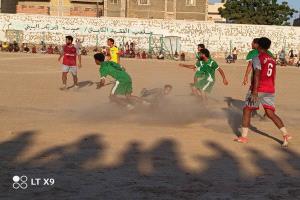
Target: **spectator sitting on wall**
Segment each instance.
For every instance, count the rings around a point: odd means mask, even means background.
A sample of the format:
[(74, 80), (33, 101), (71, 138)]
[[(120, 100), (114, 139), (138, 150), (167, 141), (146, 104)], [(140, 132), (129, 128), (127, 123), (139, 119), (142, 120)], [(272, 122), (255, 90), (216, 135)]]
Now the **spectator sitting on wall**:
[(130, 48), (131, 50), (135, 50), (135, 45), (132, 41), (130, 44)]
[(135, 53), (133, 49), (130, 49), (130, 58), (135, 58)]
[(131, 50), (127, 49), (125, 51), (125, 57), (130, 57), (130, 51)]
[(27, 44), (24, 44), (23, 52), (28, 53), (29, 53), (30, 50)]
[(9, 49), (9, 44), (6, 42), (5, 41), (2, 45), (2, 49), (0, 50), (5, 51), (7, 52)]
[(84, 43), (84, 37), (81, 41), (78, 37), (75, 41), (75, 46), (81, 53), (82, 46), (83, 41)]
[(13, 43), (13, 52), (19, 52), (20, 50), (19, 44), (15, 41)]
[(25, 43), (22, 43), (20, 48), (20, 52), (24, 52)]
[(226, 63), (234, 63), (234, 58), (232, 54), (231, 54), (227, 56), (226, 59)]
[(87, 49), (84, 47), (82, 47), (81, 51), (81, 55), (87, 55)]
[(127, 41), (125, 45), (125, 50), (129, 50), (130, 46), (129, 48), (129, 43)]
[(55, 44), (54, 51), (53, 53), (56, 54), (60, 54), (60, 51), (58, 46), (56, 45)]
[(147, 55), (145, 51), (143, 51), (141, 55), (142, 60), (143, 59), (146, 59), (147, 57)]
[(54, 54), (60, 54), (60, 51), (58, 46), (56, 45), (54, 48)]
[(141, 57), (141, 55), (139, 51), (138, 51), (136, 55), (136, 58), (140, 59)]
[(40, 51), (42, 52), (40, 53), (46, 54), (47, 53), (47, 49), (45, 44), (43, 45), (42, 46)]
[(159, 56), (158, 54), (157, 59), (159, 59), (163, 60), (164, 59), (164, 55), (162, 51), (160, 51)]
[(185, 53), (183, 51), (180, 55), (180, 59), (181, 61), (185, 61)]
[(283, 48), (279, 54), (279, 59), (281, 66), (286, 66), (287, 61), (286, 60), (286, 56), (285, 51)]
[(294, 63), (294, 59), (295, 55), (293, 50), (292, 48), (289, 52), (289, 65), (293, 65)]
[(49, 54), (53, 54), (54, 53), (54, 49), (53, 49), (52, 45), (49, 45), (48, 49), (47, 50), (48, 55)]
[(179, 55), (177, 51), (175, 51), (174, 56), (174, 60), (178, 61), (179, 59)]
[(93, 50), (93, 52), (97, 53), (98, 52), (99, 52), (97, 45)]
[(19, 52), (20, 51), (20, 47), (18, 45), (14, 45), (13, 48), (13, 52)]
[(124, 57), (124, 50), (122, 49), (120, 49), (119, 53), (120, 57)]
[(32, 53), (36, 54), (37, 53), (37, 49), (35, 45), (33, 45), (32, 49)]
[(8, 51), (11, 52), (13, 52), (14, 48), (14, 45), (11, 43), (9, 43)]
[(232, 49), (233, 63), (235, 63), (235, 61), (236, 61), (238, 57), (237, 49), (235, 46), (233, 50)]
[(292, 65), (294, 65), (298, 67), (299, 62), (299, 58), (298, 58), (297, 54), (294, 54), (294, 57)]

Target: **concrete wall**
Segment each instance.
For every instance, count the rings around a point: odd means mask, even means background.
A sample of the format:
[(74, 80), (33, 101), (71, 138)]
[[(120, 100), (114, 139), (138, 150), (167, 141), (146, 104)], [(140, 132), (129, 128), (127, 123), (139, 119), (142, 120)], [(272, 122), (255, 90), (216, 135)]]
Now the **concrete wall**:
[(264, 36), (269, 37), (272, 41), (272, 51), (277, 52), (284, 47), (287, 49), (291, 48), (296, 49), (300, 49), (300, 27), (280, 26), (239, 25), (237, 24), (222, 24), (207, 22), (176, 20), (147, 20), (123, 18), (100, 18), (78, 17), (64, 17), (25, 15), (18, 15), (0, 14), (0, 40), (4, 41), (10, 39), (6, 37), (6, 30), (17, 30), (23, 37), (23, 42), (34, 43), (40, 43), (41, 39), (47, 43), (60, 44), (64, 44), (64, 37), (69, 34), (78, 37), (84, 37), (85, 41), (84, 45), (89, 45), (93, 46), (98, 43), (100, 45), (105, 45), (107, 37), (112, 37), (116, 39), (118, 45), (123, 41), (134, 41), (137, 45), (137, 47), (147, 49), (149, 46), (149, 39), (152, 33), (154, 38), (158, 39), (161, 35), (166, 36), (176, 36), (181, 37), (181, 50), (188, 52), (195, 52), (197, 43), (205, 43), (208, 48), (213, 52), (220, 52), (223, 54), (232, 47), (236, 47), (241, 52), (246, 52), (250, 50), (250, 44), (253, 38)]

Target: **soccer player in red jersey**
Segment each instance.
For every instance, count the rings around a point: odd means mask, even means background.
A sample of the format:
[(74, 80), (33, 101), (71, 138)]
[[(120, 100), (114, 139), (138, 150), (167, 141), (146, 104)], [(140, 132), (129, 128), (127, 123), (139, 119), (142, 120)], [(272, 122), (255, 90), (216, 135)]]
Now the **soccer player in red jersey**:
[(276, 66), (276, 62), (274, 58), (267, 53), (267, 52), (271, 45), (271, 40), (265, 37), (261, 37), (258, 41), (259, 48), (258, 46), (259, 55), (253, 58), (252, 63), (253, 71), (253, 75), (251, 84), (250, 89), (246, 97), (245, 106), (243, 110), (242, 133), (240, 137), (236, 138), (235, 141), (243, 143), (248, 143), (248, 131), (250, 124), (252, 110), (258, 110), (261, 103), (265, 110), (267, 117), (271, 119), (274, 123), (280, 130), (283, 136), (283, 146), (287, 146), (290, 139), (292, 139), (291, 135), (289, 135), (280, 117), (275, 114), (275, 106), (274, 102), (275, 98), (275, 86)]
[[(67, 87), (67, 76), (68, 72), (71, 72), (72, 74), (75, 88), (78, 88), (78, 83), (77, 72), (79, 67), (80, 69), (81, 67), (81, 56), (78, 48), (76, 48), (73, 44), (73, 37), (71, 36), (66, 36), (66, 43), (63, 47), (62, 51), (58, 59), (59, 63), (62, 57), (63, 58), (62, 67), (62, 79), (63, 85), (61, 88), (61, 90), (65, 90)], [(78, 58), (78, 68), (77, 67), (77, 56)]]

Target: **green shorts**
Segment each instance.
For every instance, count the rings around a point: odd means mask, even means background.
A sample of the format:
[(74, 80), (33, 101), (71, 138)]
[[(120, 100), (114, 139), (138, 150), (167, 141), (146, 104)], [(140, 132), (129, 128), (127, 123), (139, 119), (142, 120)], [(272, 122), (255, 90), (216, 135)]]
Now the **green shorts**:
[(214, 81), (210, 81), (206, 79), (201, 79), (199, 80), (198, 80), (194, 86), (196, 88), (202, 91), (209, 93), (211, 92), (214, 84)]
[(112, 91), (111, 94), (114, 95), (130, 95), (132, 92), (132, 82), (127, 81), (123, 82), (124, 81), (119, 82), (121, 81), (116, 81), (116, 82), (113, 88), (112, 87)]

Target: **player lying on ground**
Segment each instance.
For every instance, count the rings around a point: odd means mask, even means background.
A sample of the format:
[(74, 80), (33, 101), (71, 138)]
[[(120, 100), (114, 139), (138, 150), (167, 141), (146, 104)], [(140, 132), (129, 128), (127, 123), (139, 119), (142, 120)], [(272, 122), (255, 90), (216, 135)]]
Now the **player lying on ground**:
[[(74, 84), (75, 87), (78, 88), (78, 83), (77, 72), (79, 67), (80, 69), (81, 67), (81, 56), (78, 48), (77, 48), (72, 44), (73, 42), (73, 37), (71, 36), (67, 36), (66, 39), (66, 44), (64, 45), (59, 58), (58, 59), (59, 63), (62, 57), (63, 58), (62, 67), (62, 80), (63, 86), (60, 88), (64, 91), (67, 87), (67, 75), (69, 71), (72, 73)], [(78, 68), (76, 64), (77, 58), (78, 56)]]
[(275, 98), (275, 86), (276, 66), (276, 62), (274, 58), (267, 53), (267, 51), (271, 45), (271, 41), (267, 38), (263, 37), (258, 40), (258, 47), (259, 55), (252, 59), (253, 74), (251, 84), (250, 90), (246, 97), (245, 106), (243, 110), (242, 132), (241, 136), (235, 139), (235, 141), (243, 143), (248, 143), (248, 132), (250, 124), (251, 116), (252, 111), (259, 109), (260, 103), (264, 107), (267, 117), (271, 119), (275, 124), (279, 128), (283, 135), (283, 146), (287, 146), (289, 141), (292, 137), (288, 134), (286, 129), (282, 121), (275, 113), (275, 106), (274, 102)]
[(200, 60), (197, 64), (197, 66), (187, 65), (180, 64), (181, 67), (185, 67), (187, 68), (196, 70), (196, 72), (194, 76), (194, 83), (192, 87), (192, 92), (203, 100), (203, 99), (207, 100), (207, 98), (206, 93), (210, 93), (212, 90), (213, 86), (215, 82), (215, 72), (217, 69), (222, 77), (224, 85), (228, 85), (228, 82), (225, 76), (224, 72), (218, 65), (210, 56), (210, 52), (206, 49), (202, 49), (201, 51), (200, 49)]
[(120, 105), (125, 106), (130, 110), (133, 109), (135, 104), (137, 103), (141, 103), (146, 105), (150, 104), (138, 97), (132, 95), (132, 80), (129, 74), (118, 64), (114, 62), (110, 61), (105, 61), (105, 55), (101, 53), (98, 53), (94, 55), (95, 63), (100, 66), (99, 70), (100, 76), (101, 77), (97, 87), (99, 88), (105, 86), (105, 80), (107, 76), (110, 76), (115, 79), (115, 84), (112, 89), (110, 96), (110, 100)]
[(163, 98), (164, 97), (170, 94), (173, 88), (171, 85), (166, 85), (162, 88), (157, 88), (149, 89), (143, 88), (141, 92), (141, 96), (140, 97), (150, 103), (154, 106), (158, 106), (160, 102)]

